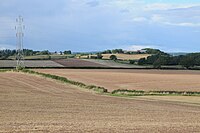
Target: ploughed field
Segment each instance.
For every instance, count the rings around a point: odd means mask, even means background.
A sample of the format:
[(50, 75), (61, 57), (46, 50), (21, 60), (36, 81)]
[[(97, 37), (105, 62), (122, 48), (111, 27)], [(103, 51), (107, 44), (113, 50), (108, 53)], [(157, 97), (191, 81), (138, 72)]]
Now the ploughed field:
[[(158, 100), (153, 101), (137, 98), (133, 99), (129, 99), (105, 96), (97, 94), (66, 84), (65, 84), (48, 79), (42, 77), (19, 73), (9, 72), (4, 73), (0, 73), (0, 132), (150, 132), (196, 132), (200, 131), (200, 107), (199, 105), (176, 102), (169, 102)], [(63, 70), (61, 71), (68, 72)]]
[[(64, 67), (64, 66), (60, 64), (50, 60), (25, 60), (24, 63), (25, 66), (28, 67)], [(16, 67), (17, 63), (17, 61), (15, 60), (0, 60), (0, 68), (1, 68), (14, 67), (12, 68)]]
[(36, 71), (53, 74), (69, 78), (69, 79), (82, 82), (88, 84), (90, 84), (104, 87), (110, 91), (121, 89), (135, 90), (152, 91), (191, 91), (200, 92), (200, 71), (189, 71), (167, 70), (132, 70), (134, 69), (126, 70), (118, 69), (114, 70), (108, 69), (99, 70), (95, 69), (88, 70), (80, 69), (62, 69), (58, 70), (54, 69), (47, 69), (43, 70), (39, 69), (41, 70), (36, 70)]
[(108, 67), (108, 66), (93, 62), (79, 59), (62, 59), (58, 60), (54, 60), (54, 62), (55, 62), (62, 65), (66, 67)]

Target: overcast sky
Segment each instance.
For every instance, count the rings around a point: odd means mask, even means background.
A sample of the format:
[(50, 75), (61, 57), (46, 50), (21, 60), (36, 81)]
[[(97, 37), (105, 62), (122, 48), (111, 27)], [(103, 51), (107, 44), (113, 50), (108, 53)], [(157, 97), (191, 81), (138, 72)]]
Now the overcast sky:
[(17, 16), (22, 15), (26, 26), (25, 32), (24, 45), (25, 48), (39, 50), (43, 50), (47, 49), (51, 51), (69, 50), (76, 51), (99, 51), (107, 49), (121, 48), (131, 50), (140, 49), (146, 47), (158, 48), (168, 52), (184, 51), (191, 52), (195, 52), (200, 51), (200, 0), (0, 0), (0, 49), (11, 48), (15, 48), (15, 20)]

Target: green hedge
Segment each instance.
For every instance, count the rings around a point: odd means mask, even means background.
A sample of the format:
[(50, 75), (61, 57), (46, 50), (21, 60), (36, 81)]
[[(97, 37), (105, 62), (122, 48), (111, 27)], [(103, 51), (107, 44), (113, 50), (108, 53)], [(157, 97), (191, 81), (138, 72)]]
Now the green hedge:
[(64, 77), (62, 77), (54, 75), (42, 73), (26, 69), (24, 69), (19, 71), (26, 73), (39, 75), (44, 77), (53, 79), (64, 82), (64, 83), (68, 83), (76, 86), (80, 86), (79, 87), (91, 90), (101, 93), (106, 93), (108, 92), (107, 89), (106, 89), (103, 87), (96, 86), (92, 85), (87, 85), (83, 83), (75, 81), (70, 80)]
[(130, 90), (115, 90), (110, 94), (114, 95), (118, 95), (131, 96), (143, 96), (154, 95), (163, 96), (172, 95), (187, 96), (200, 96), (200, 92), (183, 91), (146, 91)]

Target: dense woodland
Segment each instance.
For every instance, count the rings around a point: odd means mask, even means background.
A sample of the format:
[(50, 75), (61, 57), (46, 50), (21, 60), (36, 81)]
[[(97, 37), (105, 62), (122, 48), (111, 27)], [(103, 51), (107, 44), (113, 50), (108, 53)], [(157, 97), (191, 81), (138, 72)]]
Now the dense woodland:
[(165, 53), (161, 52), (163, 53), (158, 53), (153, 55), (146, 58), (143, 58), (138, 61), (138, 65), (153, 65), (155, 69), (156, 68), (159, 68), (164, 65), (168, 66), (171, 65), (180, 65), (185, 67), (188, 68), (196, 66), (200, 66), (200, 53), (192, 53), (185, 55), (173, 56), (169, 54)]

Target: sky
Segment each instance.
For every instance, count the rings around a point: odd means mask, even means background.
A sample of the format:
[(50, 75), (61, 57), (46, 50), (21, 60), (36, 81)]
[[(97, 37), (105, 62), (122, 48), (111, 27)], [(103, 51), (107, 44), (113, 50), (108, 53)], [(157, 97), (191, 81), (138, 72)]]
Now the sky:
[(67, 50), (71, 50), (75, 52), (102, 51), (102, 50), (120, 48), (127, 50), (136, 50), (148, 47), (149, 48), (157, 48), (167, 52), (200, 52), (200, 0), (57, 0), (0, 0), (0, 49), (15, 49), (16, 41), (16, 30), (15, 32), (16, 19), (19, 15), (23, 16), (25, 25), (24, 48), (38, 50), (62, 51)]

